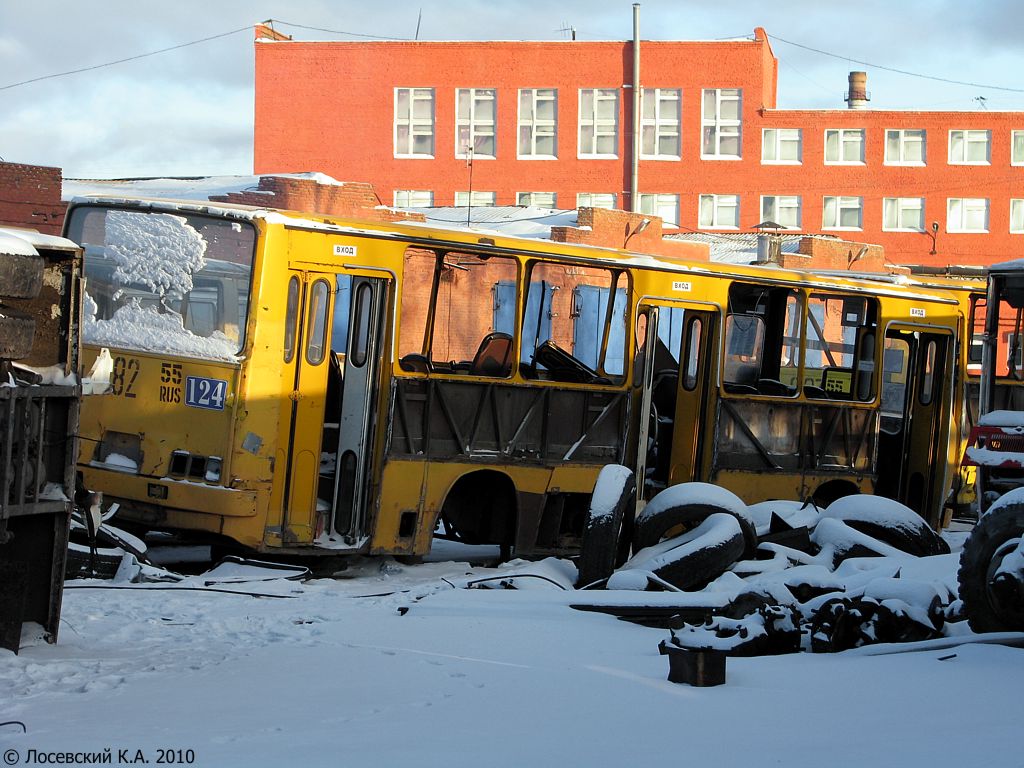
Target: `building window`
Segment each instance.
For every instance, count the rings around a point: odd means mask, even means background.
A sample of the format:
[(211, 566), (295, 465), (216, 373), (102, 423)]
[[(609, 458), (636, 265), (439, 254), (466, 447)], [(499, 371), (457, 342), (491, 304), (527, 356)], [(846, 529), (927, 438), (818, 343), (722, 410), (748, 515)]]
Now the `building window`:
[(884, 162), (888, 165), (925, 165), (926, 131), (922, 129), (888, 129), (886, 133), (886, 141)]
[(762, 164), (800, 164), (802, 160), (802, 134), (801, 129), (762, 129)]
[(395, 88), (394, 152), (396, 157), (421, 157), (432, 158), (434, 154), (434, 90), (430, 88)]
[(947, 224), (946, 228), (948, 232), (977, 233), (983, 233), (988, 231), (989, 214), (989, 200), (984, 198), (949, 198), (947, 202)]
[(524, 206), (531, 206), (545, 208), (556, 208), (556, 193), (552, 192), (519, 192), (517, 195), (517, 205)]
[(705, 194), (699, 196), (699, 209), (698, 226), (702, 228), (720, 228), (739, 229), (739, 195), (723, 195)]
[(1011, 165), (1024, 165), (1024, 130), (1015, 130), (1011, 132)]
[(490, 207), (496, 204), (496, 192), (478, 191), (469, 192), (463, 191), (455, 191), (455, 206), (460, 207), (470, 206), (475, 207)]
[(801, 229), (801, 196), (761, 196), (761, 222), (773, 222), (789, 229)]
[(616, 205), (616, 195), (613, 193), (578, 193), (576, 199), (577, 208), (589, 207), (594, 208), (615, 209)]
[(675, 194), (664, 194), (640, 193), (639, 200), (641, 213), (660, 217), (666, 224), (678, 225), (679, 196)]
[(525, 159), (557, 159), (557, 89), (519, 89), (518, 141), (518, 157)]
[(1010, 204), (1010, 232), (1017, 234), (1024, 234), (1024, 199), (1011, 199)]
[(496, 89), (457, 89), (456, 94), (457, 109), (456, 122), (456, 136), (455, 157), (460, 158), (468, 157), (471, 149), (473, 158), (494, 159), (496, 155), (495, 121), (496, 109)]
[(950, 130), (949, 135), (949, 164), (990, 164), (990, 130)]
[(825, 196), (823, 206), (823, 229), (837, 229), (858, 230), (862, 228), (862, 198), (849, 196)]
[(642, 89), (641, 157), (645, 159), (658, 159), (679, 160), (681, 155), (680, 140), (680, 119), (681, 91), (677, 89)]
[(702, 93), (702, 134), (701, 157), (705, 159), (739, 159), (741, 147), (741, 123), (742, 89), (704, 89)]
[(618, 105), (618, 92), (614, 89), (580, 89), (579, 94), (579, 146), (578, 153), (580, 157), (598, 157), (613, 158), (617, 157), (618, 140), (617, 127)]
[(883, 198), (883, 231), (909, 231), (924, 232), (924, 198)]
[(394, 190), (394, 205), (397, 207), (433, 207), (433, 192), (428, 190)]
[(825, 133), (825, 164), (864, 164), (865, 160), (864, 129), (827, 129)]

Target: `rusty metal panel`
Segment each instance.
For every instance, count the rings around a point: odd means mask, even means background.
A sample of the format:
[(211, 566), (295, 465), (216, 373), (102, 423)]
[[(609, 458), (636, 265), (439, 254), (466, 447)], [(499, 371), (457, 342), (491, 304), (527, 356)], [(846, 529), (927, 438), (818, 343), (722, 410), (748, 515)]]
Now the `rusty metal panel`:
[(756, 400), (721, 400), (720, 406), (714, 469), (731, 469), (798, 472), (807, 471), (871, 475), (876, 473), (878, 414), (873, 410), (842, 405)]
[(608, 463), (622, 461), (628, 412), (628, 392), (465, 381), (395, 378), (392, 405), (393, 432), (388, 454), (397, 457), (419, 457), (435, 460), (465, 459), (500, 462), (512, 460), (548, 464), (565, 462)]

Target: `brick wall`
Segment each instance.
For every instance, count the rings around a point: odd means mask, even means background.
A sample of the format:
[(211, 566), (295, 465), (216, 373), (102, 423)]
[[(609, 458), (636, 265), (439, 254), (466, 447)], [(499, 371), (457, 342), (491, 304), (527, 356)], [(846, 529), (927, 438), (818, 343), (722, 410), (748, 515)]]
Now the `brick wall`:
[(66, 207), (61, 200), (62, 172), (60, 168), (0, 162), (0, 225), (35, 229), (46, 234), (60, 234)]
[(295, 178), (271, 176), (263, 176), (256, 190), (229, 193), (221, 196), (211, 196), (210, 201), (301, 211), (314, 212), (348, 218), (368, 219), (378, 221), (424, 221), (422, 214), (399, 212), (383, 207), (370, 184), (358, 182), (332, 183), (324, 184), (313, 178)]
[(854, 242), (805, 237), (799, 241), (799, 254), (782, 253), (781, 266), (794, 269), (839, 270), (850, 270), (854, 272), (884, 272), (893, 270), (887, 268), (883, 246)]
[[(702, 261), (709, 261), (709, 247), (705, 244), (674, 240), (664, 240), (662, 220), (658, 217), (624, 211), (595, 208), (579, 208), (577, 227), (551, 227), (551, 239), (556, 242), (605, 247), (674, 258)], [(642, 231), (638, 231), (644, 219), (650, 222)]]

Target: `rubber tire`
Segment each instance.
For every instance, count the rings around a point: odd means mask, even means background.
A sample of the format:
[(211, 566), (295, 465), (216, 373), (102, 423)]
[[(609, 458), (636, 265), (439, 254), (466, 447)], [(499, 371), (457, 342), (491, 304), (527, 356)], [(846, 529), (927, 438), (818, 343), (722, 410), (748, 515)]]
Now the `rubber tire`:
[(976, 632), (1024, 631), (1024, 611), (1004, 611), (991, 603), (988, 585), (990, 566), (998, 549), (1011, 539), (1024, 535), (1024, 504), (1010, 504), (1003, 507), (999, 507), (982, 516), (965, 542), (961, 555), (958, 575), (959, 592), (970, 627)]
[(637, 520), (633, 538), (633, 548), (635, 552), (658, 543), (664, 539), (667, 532), (676, 527), (685, 526), (688, 530), (697, 526), (712, 514), (722, 513), (731, 515), (738, 520), (743, 534), (744, 548), (742, 555), (744, 559), (754, 557), (758, 544), (756, 529), (751, 521), (727, 509), (711, 504), (694, 503), (668, 507), (652, 517), (642, 517)]
[(941, 536), (934, 531), (922, 517), (908, 509), (906, 515), (895, 525), (883, 525), (870, 521), (861, 520), (854, 516), (848, 516), (841, 514), (830, 514), (827, 507), (822, 514), (840, 521), (857, 531), (909, 554), (920, 557), (946, 554), (950, 553), (949, 545)]
[(41, 291), (44, 266), (44, 260), (37, 255), (0, 253), (0, 297), (5, 297), (23, 299), (35, 299)]
[[(743, 556), (746, 544), (741, 524), (733, 536), (725, 541), (699, 548), (652, 571), (657, 576), (683, 590), (700, 589), (724, 573)], [(739, 520), (738, 516), (729, 514), (734, 519)]]
[(88, 578), (102, 578), (109, 579), (115, 577), (123, 558), (123, 554), (115, 556), (106, 554), (98, 551), (95, 558), (95, 570), (90, 570), (90, 552), (79, 549), (80, 545), (68, 547), (65, 568), (65, 579)]
[(582, 587), (608, 578), (622, 559), (623, 549), (620, 543), (624, 535), (628, 536), (629, 526), (625, 524), (627, 517), (626, 511), (636, 498), (636, 477), (631, 470), (623, 481), (619, 465), (608, 465), (601, 470), (595, 483), (592, 499), (616, 492), (616, 501), (610, 514), (598, 514), (591, 503), (582, 535), (580, 555), (577, 562), (578, 572), (577, 587)]
[(32, 351), (34, 340), (35, 320), (28, 315), (0, 305), (0, 358), (14, 360), (18, 360), (29, 356)]

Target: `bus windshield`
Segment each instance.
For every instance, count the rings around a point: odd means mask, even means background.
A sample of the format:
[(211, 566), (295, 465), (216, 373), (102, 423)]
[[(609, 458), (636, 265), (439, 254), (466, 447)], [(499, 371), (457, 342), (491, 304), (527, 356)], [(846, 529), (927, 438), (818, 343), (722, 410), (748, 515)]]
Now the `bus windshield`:
[(84, 247), (86, 284), (82, 339), (84, 343), (221, 360), (234, 360), (242, 348), (248, 305), (256, 230), (248, 223), (181, 212), (169, 213), (98, 207), (77, 207), (68, 226), (68, 236)]

